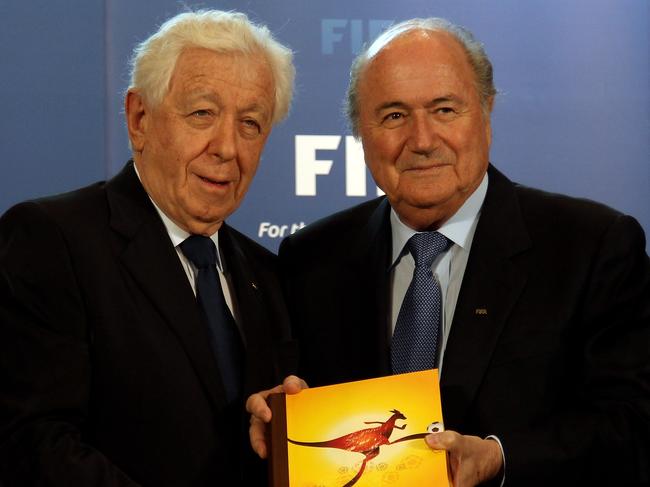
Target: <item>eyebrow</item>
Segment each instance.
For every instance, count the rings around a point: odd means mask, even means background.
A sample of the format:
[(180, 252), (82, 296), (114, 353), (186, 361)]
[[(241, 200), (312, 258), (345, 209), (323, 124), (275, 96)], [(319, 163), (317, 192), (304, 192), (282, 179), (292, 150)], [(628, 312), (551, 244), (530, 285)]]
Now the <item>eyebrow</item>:
[(452, 94), (447, 94), (436, 98), (430, 101), (426, 106), (429, 107), (434, 106), (441, 103), (447, 103), (449, 102), (456, 103), (464, 106), (466, 102), (460, 97), (456, 95)]
[(186, 97), (186, 101), (191, 103), (197, 101), (204, 100), (216, 103), (220, 102), (219, 101), (219, 97), (212, 92), (206, 91), (194, 91), (189, 93)]
[(259, 113), (263, 115), (268, 117), (269, 115), (267, 108), (264, 105), (257, 103), (254, 102), (249, 105), (244, 107), (240, 112), (241, 113), (253, 112), (254, 113)]
[[(465, 105), (465, 102), (459, 97), (455, 95), (451, 94), (447, 94), (442, 96), (434, 98), (425, 104), (425, 108), (430, 108), (439, 104), (449, 102), (456, 103), (461, 105)], [(400, 109), (406, 109), (410, 106), (406, 103), (399, 101), (390, 101), (381, 104), (376, 108), (375, 112), (378, 114), (384, 111), (397, 108)]]
[[(195, 91), (188, 94), (184, 103), (189, 104), (204, 100), (218, 105), (221, 101), (219, 95), (210, 91)], [(268, 110), (261, 103), (253, 102), (240, 110), (239, 113), (259, 113), (268, 119), (271, 116)]]
[(375, 113), (379, 114), (380, 113), (387, 110), (397, 108), (404, 109), (408, 108), (408, 105), (402, 102), (396, 101), (392, 101), (388, 102), (385, 102), (380, 105), (375, 109)]

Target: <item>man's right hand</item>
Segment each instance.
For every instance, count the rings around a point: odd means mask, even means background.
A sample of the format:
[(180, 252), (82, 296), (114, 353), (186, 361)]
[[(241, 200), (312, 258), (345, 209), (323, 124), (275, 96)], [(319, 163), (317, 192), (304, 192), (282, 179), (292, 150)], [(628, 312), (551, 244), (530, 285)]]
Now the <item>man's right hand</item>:
[(308, 387), (307, 383), (298, 377), (293, 375), (285, 378), (282, 384), (270, 389), (253, 394), (247, 399), (246, 406), (246, 410), (251, 414), (249, 431), (249, 435), (251, 446), (256, 453), (262, 458), (267, 458), (268, 454), (266, 440), (266, 424), (271, 421), (272, 414), (266, 400), (270, 394), (283, 392), (287, 394), (295, 394)]
[(503, 459), (501, 449), (498, 442), (493, 439), (482, 439), (476, 436), (462, 435), (456, 432), (450, 430), (439, 433), (430, 434), (424, 439), (429, 447), (435, 450), (446, 450), (448, 455), (451, 478), (454, 487), (473, 487), (498, 476), (503, 477)]

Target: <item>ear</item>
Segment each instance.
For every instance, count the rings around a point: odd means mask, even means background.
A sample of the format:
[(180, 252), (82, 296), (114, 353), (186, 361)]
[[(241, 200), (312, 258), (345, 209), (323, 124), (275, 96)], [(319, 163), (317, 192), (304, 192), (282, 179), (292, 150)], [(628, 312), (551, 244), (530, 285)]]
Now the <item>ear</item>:
[(126, 95), (125, 100), (125, 110), (128, 133), (133, 152), (142, 152), (145, 144), (146, 135), (148, 120), (148, 110), (140, 93), (134, 90), (129, 90)]
[(493, 109), (495, 98), (495, 96), (493, 95), (489, 97), (487, 101), (487, 109), (488, 114), (491, 114)]
[(485, 114), (486, 120), (485, 127), (486, 125), (486, 137), (488, 142), (488, 146), (492, 145), (491, 144), (492, 133), (491, 128), (491, 114), (493, 109), (494, 103), (494, 96), (491, 96), (487, 101), (487, 110)]

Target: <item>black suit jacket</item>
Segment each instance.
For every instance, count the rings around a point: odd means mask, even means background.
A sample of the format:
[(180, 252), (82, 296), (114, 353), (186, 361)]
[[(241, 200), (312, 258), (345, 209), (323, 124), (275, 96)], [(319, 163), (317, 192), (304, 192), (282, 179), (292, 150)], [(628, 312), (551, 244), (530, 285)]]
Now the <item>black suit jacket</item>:
[[(650, 449), (650, 269), (643, 232), (636, 221), (601, 205), (515, 185), (490, 166), (488, 192), (479, 218), (445, 353), (441, 379), (442, 404), (446, 427), (468, 435), (497, 435), (503, 443), (506, 460), (506, 485), (648, 485)], [(390, 327), (389, 320), (391, 239), (388, 201), (379, 198), (312, 224), (283, 242), (280, 252), (294, 334), (300, 345), (300, 372), (310, 385), (320, 385), (390, 374)]]
[[(68, 486), (192, 486), (253, 484), (250, 474), (264, 474), (249, 452), (243, 406), (226, 408), (220, 377), (194, 295), (163, 224), (129, 163), (116, 178), (64, 195), (19, 205), (8, 211), (0, 222), (0, 468), (9, 486), (47, 485)], [(240, 316), (239, 325), (246, 344), (245, 394), (276, 385), (292, 369), (296, 356), (289, 338), (289, 326), (276, 270), (276, 256), (225, 224), (219, 231), (220, 246)]]

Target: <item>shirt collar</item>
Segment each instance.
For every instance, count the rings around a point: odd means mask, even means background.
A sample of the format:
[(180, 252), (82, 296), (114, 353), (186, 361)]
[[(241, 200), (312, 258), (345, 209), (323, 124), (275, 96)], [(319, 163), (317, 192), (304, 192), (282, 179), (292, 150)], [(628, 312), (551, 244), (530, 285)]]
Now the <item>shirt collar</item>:
[[(189, 233), (180, 227), (163, 212), (149, 194), (148, 196), (159, 215), (175, 248), (179, 246), (182, 242), (190, 236), (190, 233)], [(210, 236), (215, 245), (217, 253), (217, 265), (220, 270), (224, 272), (220, 255), (219, 241), (218, 236), (218, 231)], [(133, 166), (138, 179), (142, 182), (137, 168), (134, 162)]]
[[(488, 176), (486, 172), (484, 176), (477, 188), (463, 204), (458, 211), (441, 226), (437, 231), (442, 234), (455, 244), (464, 249), (468, 250), (470, 242), (470, 234), (474, 224), (478, 217), (487, 192), (488, 182)], [(404, 248), (410, 237), (419, 232), (411, 228), (401, 221), (395, 210), (391, 208), (390, 216), (392, 239), (392, 256), (391, 267), (395, 265), (404, 253)]]

